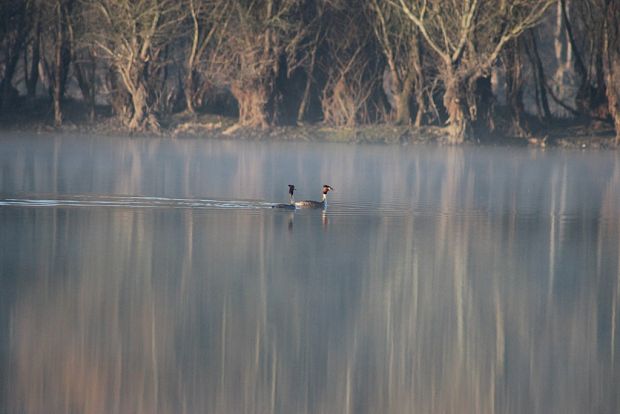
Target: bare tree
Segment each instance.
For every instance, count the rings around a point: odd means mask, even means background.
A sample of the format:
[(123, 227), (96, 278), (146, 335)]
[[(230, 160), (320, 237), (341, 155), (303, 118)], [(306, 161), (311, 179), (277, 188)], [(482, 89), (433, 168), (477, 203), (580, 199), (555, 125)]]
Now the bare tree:
[(237, 101), (239, 110), (239, 126), (265, 127), (273, 123), (276, 101), (275, 81), (280, 71), (292, 72), (299, 64), (298, 46), (307, 37), (299, 16), (301, 0), (280, 1), (270, 0), (265, 1), (253, 0), (218, 0), (230, 5), (226, 14), (220, 22), (212, 22), (218, 25), (216, 46), (207, 54), (211, 71), (209, 75), (214, 83), (228, 87)]
[(386, 60), (387, 68), (384, 74), (384, 89), (393, 112), (396, 123), (411, 123), (410, 101), (415, 94), (416, 109), (415, 125), (420, 127), (426, 107), (424, 96), (425, 80), (424, 59), (424, 52), (418, 30), (408, 20), (401, 12), (384, 1), (378, 0), (370, 0), (368, 5), (369, 9), (370, 24)]
[(302, 124), (310, 111), (311, 103), (316, 96), (316, 92), (318, 84), (316, 77), (318, 72), (320, 71), (319, 64), (325, 44), (325, 40), (329, 26), (329, 21), (325, 18), (327, 10), (330, 8), (330, 0), (317, 1), (307, 0), (303, 3), (302, 22), (307, 37), (298, 49), (298, 63), (304, 74), (305, 80), (296, 116), (296, 120), (297, 124)]
[(63, 121), (62, 102), (64, 96), (70, 67), (72, 46), (69, 31), (69, 22), (74, 11), (75, 0), (43, 0), (39, 4), (43, 18), (43, 34), (42, 39), (43, 45), (41, 58), (46, 72), (46, 77), (49, 81), (49, 91), (52, 101), (55, 126), (60, 127)]
[(503, 0), (496, 2), (477, 0), (386, 0), (404, 14), (419, 31), (427, 46), (432, 50), (439, 60), (441, 67), (440, 75), (445, 89), (443, 98), (443, 102), (449, 117), (450, 134), (452, 142), (462, 142), (470, 133), (472, 122), (477, 119), (478, 112), (475, 96), (478, 78), (487, 76), (507, 43), (519, 36), (527, 29), (537, 24), (547, 9), (555, 0)]
[(232, 3), (220, 1), (204, 0), (185, 0), (188, 11), (189, 26), (187, 40), (188, 46), (184, 57), (185, 65), (184, 92), (186, 107), (190, 113), (195, 113), (196, 107), (202, 105), (211, 83), (208, 79), (209, 75), (204, 73), (210, 71), (209, 62), (207, 55), (212, 49), (217, 48), (217, 31), (228, 26), (227, 19), (230, 15)]
[(381, 77), (377, 60), (376, 45), (361, 11), (351, 7), (347, 2), (335, 3), (329, 14), (328, 30), (326, 34), (324, 55), (320, 61), (320, 67), (326, 78), (320, 99), (325, 123), (333, 125), (351, 127), (359, 123), (370, 122), (373, 99), (380, 84)]
[(92, 41), (96, 48), (97, 53), (109, 63), (118, 76), (116, 86), (122, 85), (130, 99), (128, 101), (120, 100), (119, 103), (129, 105), (129, 107), (117, 113), (130, 130), (139, 131), (148, 129), (156, 131), (160, 129), (155, 108), (155, 102), (160, 86), (156, 78), (163, 66), (167, 64), (164, 56), (166, 47), (174, 42), (180, 32), (183, 19), (184, 4), (176, 0), (89, 0), (88, 19), (91, 29)]
[(588, 0), (567, 2), (566, 0), (560, 0), (559, 5), (565, 29), (572, 53), (574, 71), (579, 80), (578, 89), (575, 97), (576, 111), (577, 115), (587, 118), (605, 118), (607, 114), (603, 60), (603, 46), (605, 34), (606, 20), (604, 0)]

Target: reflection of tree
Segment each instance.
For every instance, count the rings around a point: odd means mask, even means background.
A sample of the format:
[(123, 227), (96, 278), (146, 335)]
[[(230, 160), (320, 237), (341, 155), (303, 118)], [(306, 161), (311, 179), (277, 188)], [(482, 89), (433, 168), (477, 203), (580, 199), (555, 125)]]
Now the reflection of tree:
[[(619, 168), (602, 165), (594, 185), (587, 179), (590, 161), (566, 158), (549, 171), (548, 164), (526, 154), (517, 159), (479, 157), (461, 148), (452, 148), (445, 157), (432, 151), (403, 155), (401, 150), (381, 149), (385, 168), (381, 181), (368, 179), (378, 166), (364, 161), (369, 173), (358, 169), (362, 156), (346, 156), (337, 166), (316, 169), (330, 175), (342, 170), (342, 182), (354, 182), (356, 173), (385, 199), (404, 197), (414, 206), (413, 214), (327, 214), (330, 225), (323, 229), (320, 214), (296, 214), (294, 231), (288, 232), (286, 216), (269, 211), (249, 213), (193, 210), (97, 210), (83, 209), (33, 210), (20, 218), (31, 225), (17, 235), (16, 246), (34, 246), (24, 263), (32, 263), (32, 278), (17, 289), (20, 295), (11, 311), (10, 366), (12, 408), (18, 412), (426, 412), (587, 412), (593, 407), (616, 407), (618, 391), (618, 234)], [(265, 151), (237, 157), (229, 146), (212, 149), (233, 171), (224, 183), (265, 193)], [(119, 188), (131, 193), (147, 187), (142, 174), (149, 163), (158, 161), (157, 143), (149, 142), (148, 154)], [(185, 192), (195, 168), (187, 167), (179, 177), (169, 172), (162, 181)], [(527, 197), (541, 198), (535, 212), (524, 210), (522, 202)], [(190, 144), (181, 150), (191, 161), (194, 151)], [(128, 144), (126, 154), (140, 156), (138, 149)], [(422, 198), (434, 207), (419, 209)], [(339, 194), (358, 190), (339, 186)], [(579, 196), (591, 195), (587, 204)]]

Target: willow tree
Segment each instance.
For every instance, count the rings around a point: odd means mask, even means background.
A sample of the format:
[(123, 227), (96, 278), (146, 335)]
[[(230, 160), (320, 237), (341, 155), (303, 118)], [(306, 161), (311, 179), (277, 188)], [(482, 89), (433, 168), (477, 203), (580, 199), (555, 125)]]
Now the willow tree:
[(125, 108), (118, 114), (126, 126), (132, 131), (159, 130), (159, 122), (156, 115), (156, 101), (161, 84), (156, 78), (166, 64), (165, 51), (177, 38), (181, 31), (185, 12), (183, 4), (177, 0), (85, 0), (89, 6), (89, 24), (91, 28), (92, 41), (98, 54), (109, 62), (129, 98)]
[(521, 35), (525, 30), (534, 26), (540, 21), (548, 7), (557, 0), (503, 0), (495, 1), (473, 0), (385, 0), (399, 10), (418, 31), (428, 47), (438, 58), (440, 65), (440, 77), (444, 86), (443, 102), (449, 117), (449, 131), (452, 142), (462, 142), (470, 135), (473, 122), (477, 120), (479, 102), (476, 96), (489, 74), (507, 43)]
[(603, 47), (608, 20), (606, 20), (606, 6), (607, 0), (590, 0), (572, 1), (560, 0), (558, 7), (561, 14), (563, 26), (571, 49), (572, 65), (578, 80), (577, 92), (575, 97), (576, 111), (570, 111), (576, 114), (588, 118), (604, 118), (608, 115), (603, 63)]
[(381, 78), (380, 71), (378, 46), (363, 14), (364, 10), (354, 7), (357, 1), (333, 1), (324, 18), (326, 20), (325, 39), (318, 65), (322, 76), (325, 80), (322, 86), (320, 99), (324, 122), (331, 125), (352, 127), (357, 124), (370, 122), (376, 117), (374, 113), (377, 106), (377, 97)]
[(396, 123), (405, 124), (411, 121), (410, 101), (415, 97), (416, 107), (415, 125), (420, 127), (425, 110), (424, 89), (426, 84), (424, 65), (424, 52), (418, 31), (413, 25), (409, 24), (405, 16), (385, 1), (377, 0), (370, 0), (368, 4), (370, 24), (386, 62), (387, 69), (384, 74), (384, 90), (388, 98)]
[(185, 76), (183, 85), (186, 108), (190, 113), (195, 113), (197, 107), (202, 106), (212, 83), (209, 80), (211, 69), (211, 60), (207, 57), (214, 52), (218, 47), (217, 33), (227, 26), (231, 8), (231, 3), (215, 0), (185, 0), (185, 7), (188, 11), (187, 16), (188, 34), (184, 56)]
[(276, 1), (272, 0), (212, 0), (213, 3), (223, 3), (228, 5), (225, 15), (214, 13), (218, 20), (211, 23), (218, 26), (213, 48), (206, 54), (213, 82), (227, 86), (237, 102), (239, 110), (238, 126), (265, 127), (272, 123), (277, 102), (275, 85), (278, 74), (282, 71), (289, 73), (299, 64), (298, 47), (306, 37), (300, 16), (301, 0)]

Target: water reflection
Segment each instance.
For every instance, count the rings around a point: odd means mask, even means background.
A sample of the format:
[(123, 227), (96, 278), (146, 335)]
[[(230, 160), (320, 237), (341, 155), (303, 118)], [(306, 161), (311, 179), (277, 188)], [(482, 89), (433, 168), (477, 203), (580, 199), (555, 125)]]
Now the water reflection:
[[(275, 172), (300, 160), (321, 167), (302, 180), (323, 182), (325, 170), (348, 184), (326, 211), (277, 212), (270, 209), (121, 208), (0, 206), (0, 256), (3, 290), (0, 318), (4, 327), (2, 372), (7, 412), (48, 413), (196, 413), (382, 413), (427, 412), (482, 413), (617, 412), (620, 389), (618, 302), (620, 298), (620, 161), (610, 154), (470, 152), (465, 149), (418, 149), (407, 152), (377, 147), (331, 147), (327, 157), (320, 147), (287, 148), (273, 153), (224, 142), (209, 149), (227, 154), (218, 166), (228, 185), (213, 182), (202, 194), (233, 199), (250, 194), (257, 200), (276, 200), (283, 187), (272, 183)], [(134, 151), (125, 193), (118, 190), (119, 176), (106, 177), (115, 194), (147, 194), (163, 180), (185, 186), (165, 196), (188, 197), (196, 184), (191, 168), (172, 169), (147, 184), (143, 175), (154, 160), (176, 159), (172, 153), (200, 145), (192, 141), (162, 150), (138, 140), (135, 147), (122, 143)], [(3, 190), (39, 192), (87, 186), (59, 163), (56, 178), (40, 177), (33, 166), (3, 162)], [(20, 174), (30, 167), (35, 187), (25, 189)]]

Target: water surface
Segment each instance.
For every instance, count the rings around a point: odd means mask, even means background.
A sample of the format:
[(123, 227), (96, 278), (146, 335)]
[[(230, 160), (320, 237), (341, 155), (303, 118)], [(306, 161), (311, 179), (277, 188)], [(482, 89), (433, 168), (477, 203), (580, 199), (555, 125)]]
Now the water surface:
[[(454, 148), (122, 138), (3, 135), (0, 145), (0, 412), (17, 413), (550, 413), (619, 412), (620, 376), (618, 307), (620, 300), (620, 156), (613, 152), (546, 151), (499, 148)], [(287, 199), (287, 183), (298, 186), (297, 198), (319, 199), (322, 184), (334, 186), (327, 211), (276, 211), (269, 206)]]

